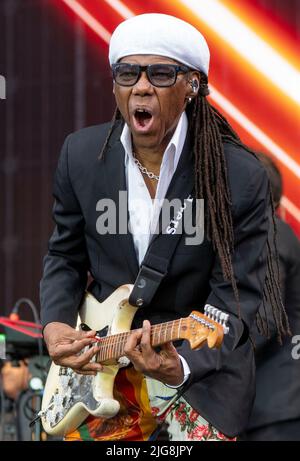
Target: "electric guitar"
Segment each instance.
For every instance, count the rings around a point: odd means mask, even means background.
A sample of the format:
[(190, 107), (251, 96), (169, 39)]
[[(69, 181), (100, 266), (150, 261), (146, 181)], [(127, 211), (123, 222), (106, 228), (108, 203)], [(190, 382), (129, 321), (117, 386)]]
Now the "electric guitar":
[[(129, 304), (128, 299), (134, 285), (122, 285), (103, 302), (98, 302), (90, 293), (86, 293), (84, 301), (80, 310), (77, 327), (85, 326), (97, 331), (99, 350), (94, 359), (103, 364), (103, 369), (95, 375), (79, 375), (70, 368), (59, 366), (52, 363), (48, 374), (44, 391), (41, 410), (39, 413), (44, 429), (48, 434), (56, 436), (63, 436), (75, 430), (90, 414), (102, 418), (111, 418), (118, 413), (120, 406), (119, 402), (113, 398), (114, 381), (120, 367), (127, 366), (130, 362), (124, 355), (124, 347), (130, 332), (131, 323), (138, 308)], [(221, 346), (226, 326), (228, 315), (211, 306), (206, 306), (205, 311), (206, 315), (193, 311), (188, 317), (151, 326), (151, 345), (155, 347), (170, 341), (182, 339), (187, 339), (192, 349), (200, 348), (205, 343), (211, 348)]]

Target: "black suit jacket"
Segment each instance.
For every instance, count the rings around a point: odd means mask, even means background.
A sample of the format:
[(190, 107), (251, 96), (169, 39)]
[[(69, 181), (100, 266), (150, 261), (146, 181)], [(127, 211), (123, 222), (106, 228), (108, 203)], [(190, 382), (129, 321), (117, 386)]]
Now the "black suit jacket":
[[(261, 302), (265, 272), (266, 242), (269, 224), (268, 209), (268, 181), (264, 169), (254, 157), (242, 149), (226, 142), (225, 149), (228, 175), (232, 198), (232, 209), (235, 233), (234, 271), (237, 279), (240, 297), (241, 318), (238, 318), (238, 307), (232, 291), (231, 284), (223, 279), (221, 268), (210, 241), (206, 240), (199, 246), (186, 246), (182, 236), (171, 262), (168, 274), (161, 284), (150, 306), (139, 310), (135, 317), (134, 325), (140, 325), (142, 319), (147, 318), (154, 324), (188, 315), (193, 309), (202, 310), (206, 302), (229, 313), (230, 332), (226, 337), (220, 352), (206, 348), (192, 352), (185, 341), (178, 347), (178, 351), (187, 361), (191, 370), (190, 378), (184, 395), (188, 402), (216, 427), (228, 436), (234, 436), (245, 428), (253, 401), (255, 376), (253, 350), (247, 334)], [(79, 306), (87, 283), (87, 273), (90, 272), (94, 280), (90, 289), (101, 302), (120, 285), (134, 282), (139, 269), (131, 234), (123, 235), (99, 235), (96, 230), (96, 221), (99, 216), (95, 206), (100, 199), (111, 198), (118, 204), (118, 192), (126, 189), (124, 162), (124, 150), (120, 141), (121, 126), (116, 128), (111, 138), (103, 160), (97, 159), (109, 128), (108, 124), (84, 129), (69, 136), (63, 146), (54, 182), (54, 217), (56, 227), (49, 243), (49, 251), (44, 261), (44, 274), (41, 283), (42, 324), (54, 321), (75, 325)], [(178, 166), (168, 190), (167, 198), (177, 197), (185, 199), (191, 191), (194, 179), (192, 154), (187, 137)]]
[(277, 231), (277, 240), (280, 268), (282, 298), (288, 315), (292, 337), (285, 337), (282, 347), (278, 342), (274, 320), (268, 307), (267, 312), (270, 329), (270, 338), (260, 336), (254, 327), (252, 334), (256, 344), (256, 363), (257, 367), (256, 382), (256, 396), (250, 420), (248, 426), (248, 430), (256, 429), (264, 426), (289, 420), (300, 419), (300, 359), (293, 358), (292, 351), (295, 345), (292, 341), (293, 335), (300, 335), (300, 242), (289, 226), (280, 219), (276, 217)]

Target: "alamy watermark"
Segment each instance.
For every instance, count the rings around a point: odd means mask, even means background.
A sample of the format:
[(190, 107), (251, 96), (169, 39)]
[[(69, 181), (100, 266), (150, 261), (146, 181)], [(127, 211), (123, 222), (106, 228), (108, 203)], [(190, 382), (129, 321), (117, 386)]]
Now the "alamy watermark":
[[(100, 235), (111, 234), (111, 235), (132, 233), (141, 235), (150, 233), (154, 235), (159, 233), (172, 235), (181, 233), (185, 235), (185, 245), (198, 245), (202, 243), (204, 239), (204, 199), (195, 199), (189, 195), (183, 202), (179, 199), (174, 199), (170, 200), (164, 199), (154, 199), (151, 204), (139, 199), (135, 199), (128, 201), (128, 195), (127, 191), (119, 191), (119, 206), (111, 199), (102, 199), (97, 202), (96, 207), (96, 211), (101, 213), (97, 219), (96, 224), (96, 230)], [(149, 229), (149, 221), (153, 223)]]
[(2, 75), (0, 75), (0, 99), (6, 99), (6, 80), (4, 76)]
[(300, 359), (300, 335), (294, 335), (292, 339), (292, 344), (296, 344), (295, 345), (292, 349), (292, 357), (295, 361), (296, 360)]

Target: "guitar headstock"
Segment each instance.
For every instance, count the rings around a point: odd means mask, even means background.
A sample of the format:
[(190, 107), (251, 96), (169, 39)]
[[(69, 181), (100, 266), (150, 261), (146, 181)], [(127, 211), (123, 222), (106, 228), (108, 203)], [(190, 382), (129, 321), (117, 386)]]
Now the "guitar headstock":
[[(206, 342), (209, 348), (220, 348), (223, 341), (225, 324), (225, 319), (223, 316), (222, 322), (215, 320), (209, 316), (196, 311), (192, 311), (192, 312), (186, 319), (186, 329), (184, 333), (184, 337), (189, 341), (192, 349), (200, 349)], [(227, 314), (222, 314), (225, 316)]]

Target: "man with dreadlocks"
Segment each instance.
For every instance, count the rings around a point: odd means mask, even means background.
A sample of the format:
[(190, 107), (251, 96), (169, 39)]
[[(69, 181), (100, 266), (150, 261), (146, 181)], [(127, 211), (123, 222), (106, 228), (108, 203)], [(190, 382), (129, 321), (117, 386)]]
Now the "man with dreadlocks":
[[(215, 440), (236, 437), (245, 427), (251, 410), (255, 389), (255, 375), (252, 344), (249, 333), (265, 294), (270, 295), (279, 336), (283, 335), (287, 325), (276, 282), (276, 269), (269, 255), (268, 232), (272, 213), (268, 182), (264, 169), (254, 155), (241, 142), (224, 117), (207, 101), (208, 87), (209, 49), (203, 36), (191, 25), (175, 17), (159, 14), (146, 14), (129, 19), (118, 26), (111, 38), (109, 56), (114, 82), (113, 89), (117, 105), (112, 123), (82, 130), (68, 137), (63, 147), (55, 179), (54, 194), (56, 200), (54, 209), (55, 229), (44, 264), (44, 274), (41, 284), (42, 321), (45, 326), (44, 335), (50, 355), (57, 364), (71, 368), (81, 374), (101, 373), (102, 365), (91, 361), (98, 349), (95, 345), (78, 357), (77, 353), (88, 344), (93, 344), (94, 331), (88, 333), (74, 330), (78, 309), (86, 287), (88, 271), (95, 279), (88, 288), (99, 301), (105, 300), (118, 286), (139, 281), (138, 288), (144, 295), (135, 301), (141, 307), (156, 283), (156, 291), (149, 303), (137, 310), (132, 327), (137, 329), (129, 336), (124, 351), (131, 364), (120, 370), (115, 380), (115, 397), (120, 401), (121, 409), (115, 417), (108, 419), (90, 417), (75, 431), (66, 436), (66, 440), (149, 440), (155, 437), (158, 420), (167, 419), (171, 440)], [(228, 314), (228, 331), (220, 351), (206, 347), (193, 352), (186, 341), (162, 345), (160, 352), (151, 346), (150, 325), (181, 318), (190, 314), (192, 310), (203, 310), (205, 305), (212, 306)], [(196, 245), (188, 245), (183, 231), (165, 271), (159, 266), (172, 240), (161, 232), (152, 238), (159, 218), (160, 208), (154, 199), (204, 199), (205, 239)], [(128, 211), (131, 233), (115, 232), (97, 233), (98, 201), (107, 197), (115, 201), (118, 216), (121, 206), (118, 202), (119, 191), (128, 192)], [(161, 254), (155, 254), (152, 246), (160, 242)], [(140, 231), (140, 220), (147, 232)], [(163, 273), (163, 279), (159, 285), (156, 281)], [(140, 269), (145, 278), (138, 277)]]

